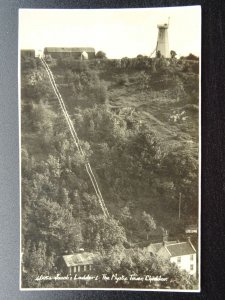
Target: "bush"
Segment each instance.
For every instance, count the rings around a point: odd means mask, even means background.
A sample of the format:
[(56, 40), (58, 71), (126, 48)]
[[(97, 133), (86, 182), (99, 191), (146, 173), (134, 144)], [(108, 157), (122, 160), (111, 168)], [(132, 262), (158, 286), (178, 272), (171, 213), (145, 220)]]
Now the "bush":
[(107, 57), (106, 58), (106, 53), (102, 51), (98, 51), (96, 54), (96, 58), (101, 59), (106, 59)]
[(92, 98), (95, 103), (102, 104), (106, 103), (107, 97), (107, 87), (102, 83), (104, 82), (99, 82), (99, 83), (89, 88), (89, 93), (91, 94)]
[(120, 78), (117, 79), (117, 84), (121, 86), (126, 85), (130, 84), (129, 83), (128, 75), (127, 74), (123, 74)]
[(25, 97), (33, 99), (37, 102), (42, 98), (48, 99), (52, 96), (54, 92), (49, 82), (44, 80), (39, 80), (41, 81), (36, 81), (35, 84), (27, 84), (22, 90), (22, 97)]
[(21, 62), (21, 67), (22, 71), (26, 70), (35, 69), (37, 68), (37, 60), (34, 58), (25, 58), (27, 59), (22, 59)]
[(193, 63), (192, 66), (192, 71), (196, 74), (200, 73), (199, 72), (199, 63)]
[(199, 58), (191, 53), (186, 57), (185, 58), (185, 59), (190, 60), (198, 61), (199, 59)]
[(88, 69), (88, 67), (85, 61), (78, 60), (70, 57), (65, 57), (67, 58), (62, 58), (58, 59), (58, 67), (61, 68), (69, 69), (73, 71), (74, 72), (80, 72), (87, 71)]

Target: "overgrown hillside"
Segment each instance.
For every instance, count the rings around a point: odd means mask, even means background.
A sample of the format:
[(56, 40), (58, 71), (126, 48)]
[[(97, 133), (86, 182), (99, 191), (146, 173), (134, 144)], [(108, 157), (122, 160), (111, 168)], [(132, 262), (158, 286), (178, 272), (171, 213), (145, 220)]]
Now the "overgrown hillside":
[[(74, 251), (81, 247), (89, 251), (110, 251), (113, 247), (132, 248), (160, 239), (164, 231), (168, 230), (170, 235), (176, 238), (182, 238), (186, 225), (198, 223), (198, 62), (194, 61), (158, 58), (152, 59), (140, 56), (136, 59), (79, 61), (65, 58), (48, 62), (82, 144), (86, 157), (81, 157), (74, 144), (46, 72), (39, 59), (22, 61), (21, 87), (22, 171), (22, 244), (26, 268), (31, 269), (29, 255), (37, 257), (42, 249), (52, 265), (57, 256)], [(107, 220), (103, 217), (92, 186), (84, 167), (87, 159), (92, 166), (111, 218)]]

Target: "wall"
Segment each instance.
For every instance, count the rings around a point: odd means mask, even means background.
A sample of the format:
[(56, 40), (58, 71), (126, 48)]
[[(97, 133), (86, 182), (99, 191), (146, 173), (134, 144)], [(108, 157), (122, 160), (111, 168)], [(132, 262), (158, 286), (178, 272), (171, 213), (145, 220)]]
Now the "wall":
[[(191, 260), (191, 255), (186, 255), (180, 256), (181, 260), (180, 262), (177, 261), (178, 257), (171, 257), (170, 259), (171, 263), (175, 263), (180, 269), (185, 270), (190, 274), (196, 276), (196, 254), (193, 254), (193, 260)], [(193, 264), (193, 270), (190, 270), (190, 265)]]
[[(45, 51), (45, 55), (51, 55), (51, 57), (56, 59), (61, 58), (72, 57), (76, 59), (81, 59), (81, 52), (51, 52)], [(90, 54), (88, 51), (87, 55), (88, 53), (88, 59), (91, 59), (95, 58), (95, 53), (90, 52)]]
[(161, 55), (162, 55), (166, 58), (168, 58), (170, 57), (169, 48), (168, 33), (168, 29), (160, 28), (158, 32), (157, 47), (155, 52), (160, 51)]

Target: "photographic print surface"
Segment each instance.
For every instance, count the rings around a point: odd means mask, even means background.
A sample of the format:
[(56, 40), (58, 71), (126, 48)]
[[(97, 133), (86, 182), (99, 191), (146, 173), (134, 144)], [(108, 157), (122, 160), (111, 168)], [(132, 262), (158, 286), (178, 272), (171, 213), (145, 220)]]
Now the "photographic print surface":
[(200, 285), (200, 88), (201, 10), (199, 6), (186, 7), (135, 9), (68, 10), (58, 9), (20, 9), (19, 14), (19, 54), (21, 165), (21, 262), (20, 289), (120, 289), (180, 291), (200, 291)]

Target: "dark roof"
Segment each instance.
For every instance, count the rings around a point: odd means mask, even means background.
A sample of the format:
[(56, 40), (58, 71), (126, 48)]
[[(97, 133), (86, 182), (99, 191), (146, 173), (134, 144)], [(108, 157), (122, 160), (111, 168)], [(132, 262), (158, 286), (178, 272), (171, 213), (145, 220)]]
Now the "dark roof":
[(172, 257), (176, 256), (180, 256), (194, 254), (196, 253), (196, 251), (192, 245), (188, 242), (178, 242), (178, 243), (167, 245), (165, 245), (165, 248), (168, 250)]
[[(157, 253), (161, 248), (162, 246), (163, 248), (163, 242), (159, 242), (161, 243), (153, 243), (149, 245), (153, 249), (154, 253)], [(173, 244), (177, 242), (175, 241), (165, 241), (165, 245)]]
[(91, 47), (46, 47), (45, 49), (44, 47), (44, 52), (50, 52), (55, 53), (55, 52), (59, 53), (61, 52), (68, 53), (77, 52), (81, 53), (85, 51), (85, 52), (89, 53), (87, 52), (94, 52), (95, 54), (95, 49)]
[(65, 255), (63, 256), (63, 260), (64, 260), (67, 266), (68, 267), (80, 265), (93, 264), (93, 260), (96, 256), (96, 254), (88, 252), (83, 252), (81, 253), (77, 253), (69, 255)]

